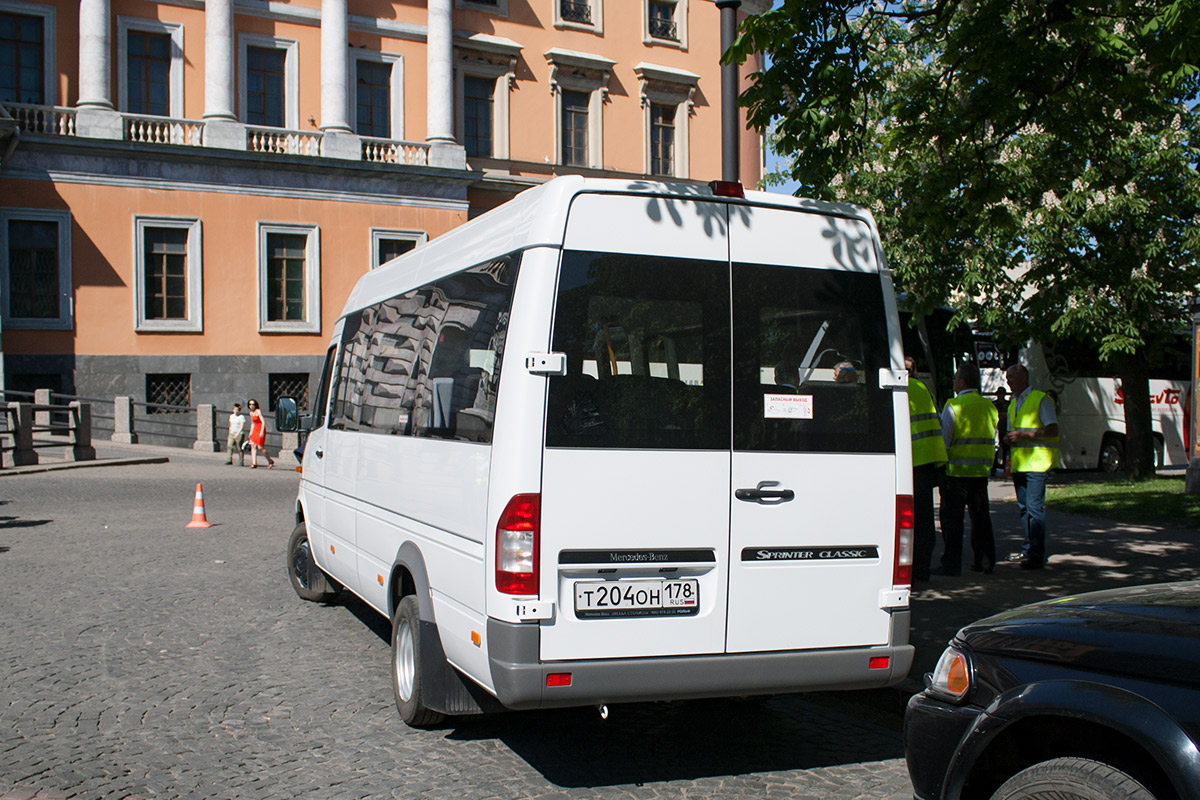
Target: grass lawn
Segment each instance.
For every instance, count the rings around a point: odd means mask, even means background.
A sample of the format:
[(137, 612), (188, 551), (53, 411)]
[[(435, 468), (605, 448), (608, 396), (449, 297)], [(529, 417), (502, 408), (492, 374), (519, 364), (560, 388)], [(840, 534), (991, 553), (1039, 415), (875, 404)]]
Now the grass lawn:
[(1137, 483), (1119, 480), (1097, 482), (1089, 481), (1048, 487), (1046, 505), (1056, 510), (1138, 524), (1145, 524), (1196, 530), (1200, 530), (1200, 495), (1184, 493), (1184, 477), (1171, 476)]

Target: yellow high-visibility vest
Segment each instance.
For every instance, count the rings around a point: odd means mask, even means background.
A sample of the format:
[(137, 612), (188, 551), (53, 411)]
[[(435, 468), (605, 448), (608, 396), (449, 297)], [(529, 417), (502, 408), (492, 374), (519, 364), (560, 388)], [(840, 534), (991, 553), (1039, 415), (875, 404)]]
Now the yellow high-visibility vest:
[(944, 465), (947, 461), (947, 453), (941, 433), (939, 418), (934, 400), (928, 388), (920, 381), (910, 376), (908, 380), (908, 393), (912, 447), (912, 461), (914, 467), (929, 464)]
[[(1058, 451), (1058, 435), (1014, 442), (1011, 446), (1011, 470), (1017, 472), (1045, 472), (1057, 467)], [(1016, 406), (1016, 398), (1011, 399), (1008, 410), (1008, 423), (1010, 431), (1019, 432), (1032, 432), (1045, 427), (1040, 414), (1041, 400), (1049, 397), (1041, 391), (1032, 390), (1019, 409)]]
[(986, 477), (994, 463), (996, 430), (998, 422), (998, 412), (993, 403), (976, 392), (969, 392), (949, 400), (946, 407), (954, 409), (954, 428), (948, 452), (949, 462), (947, 473), (952, 476), (967, 477)]

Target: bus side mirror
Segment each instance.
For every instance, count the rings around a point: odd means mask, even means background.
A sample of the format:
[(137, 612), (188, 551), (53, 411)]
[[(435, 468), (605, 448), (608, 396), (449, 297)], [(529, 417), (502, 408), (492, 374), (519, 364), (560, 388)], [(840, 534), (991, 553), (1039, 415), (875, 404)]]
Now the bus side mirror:
[(296, 398), (282, 397), (277, 400), (275, 412), (275, 427), (278, 432), (295, 432), (299, 430), (299, 416)]

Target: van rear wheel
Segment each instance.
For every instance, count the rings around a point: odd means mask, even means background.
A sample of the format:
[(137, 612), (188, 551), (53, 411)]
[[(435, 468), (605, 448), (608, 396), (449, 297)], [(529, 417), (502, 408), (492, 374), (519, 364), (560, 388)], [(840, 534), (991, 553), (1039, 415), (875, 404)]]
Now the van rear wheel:
[(287, 550), (288, 572), (291, 585), (299, 597), (305, 600), (316, 602), (325, 602), (334, 598), (341, 587), (323, 572), (314, 560), (305, 524), (301, 522), (293, 531), (289, 539)]
[(419, 728), (436, 726), (444, 720), (444, 715), (426, 708), (423, 701), (423, 683), (420, 666), (423, 644), (421, 640), (419, 610), (417, 598), (411, 594), (401, 600), (394, 613), (392, 629), (392, 680), (396, 704), (402, 718), (409, 726)]

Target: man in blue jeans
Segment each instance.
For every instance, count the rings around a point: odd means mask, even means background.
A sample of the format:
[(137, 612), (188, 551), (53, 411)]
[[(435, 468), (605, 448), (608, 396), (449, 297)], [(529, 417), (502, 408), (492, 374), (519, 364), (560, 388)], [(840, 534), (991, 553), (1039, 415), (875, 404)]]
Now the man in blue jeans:
[(1030, 388), (1027, 368), (1017, 363), (1006, 370), (1006, 379), (1013, 396), (1008, 409), (1009, 432), (1003, 439), (1011, 448), (1011, 469), (1024, 537), (1021, 551), (1008, 555), (1009, 562), (1018, 562), (1023, 569), (1042, 569), (1046, 559), (1044, 498), (1048, 473), (1057, 465), (1059, 430), (1053, 401), (1044, 393)]

